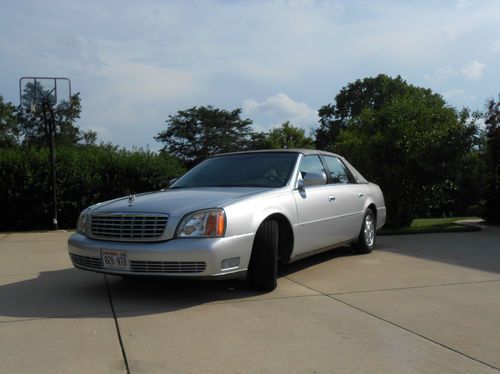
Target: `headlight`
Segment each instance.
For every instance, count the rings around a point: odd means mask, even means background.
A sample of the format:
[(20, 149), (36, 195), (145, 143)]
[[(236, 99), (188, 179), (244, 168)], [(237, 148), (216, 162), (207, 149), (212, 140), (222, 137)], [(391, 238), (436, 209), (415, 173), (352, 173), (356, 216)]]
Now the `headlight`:
[(176, 232), (176, 237), (181, 238), (212, 237), (220, 237), (224, 236), (226, 223), (225, 214), (223, 209), (210, 209), (206, 210), (193, 212), (185, 216), (181, 221)]
[(76, 229), (78, 233), (86, 235), (87, 222), (89, 214), (89, 209), (87, 208), (80, 213), (77, 223), (77, 225)]

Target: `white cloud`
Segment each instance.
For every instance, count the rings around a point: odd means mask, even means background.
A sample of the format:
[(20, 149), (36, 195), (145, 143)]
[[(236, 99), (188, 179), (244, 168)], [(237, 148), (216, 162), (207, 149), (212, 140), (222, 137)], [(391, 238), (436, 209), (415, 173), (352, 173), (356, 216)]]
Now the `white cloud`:
[(456, 39), (457, 35), (457, 31), (455, 27), (451, 26), (445, 26), (444, 30), (445, 32), (446, 37), (448, 40), (452, 40)]
[(451, 66), (444, 66), (439, 68), (432, 74), (427, 74), (425, 79), (431, 80), (435, 80), (442, 81), (457, 77), (462, 76), (470, 80), (478, 80), (483, 76), (486, 66), (487, 65), (483, 63), (476, 60), (473, 60), (461, 69), (457, 69)]
[(257, 118), (256, 123), (263, 127), (268, 128), (280, 124), (285, 121), (289, 121), (298, 126), (308, 126), (317, 122), (317, 112), (304, 102), (296, 102), (284, 93), (277, 93), (275, 96), (271, 96), (260, 102), (254, 99), (248, 99), (243, 101), (243, 110), (246, 115)]
[(443, 93), (443, 96), (445, 100), (450, 100), (448, 99), (456, 98), (462, 96), (466, 93), (466, 90), (462, 89), (453, 89)]
[(126, 97), (135, 101), (143, 101), (167, 99), (176, 96), (187, 94), (193, 89), (194, 81), (192, 74), (186, 71), (155, 66), (131, 62), (118, 61), (108, 63), (103, 73), (107, 80), (109, 80), (108, 89), (115, 97), (121, 98)]
[(474, 2), (470, 0), (456, 0), (455, 3), (455, 7), (458, 9), (462, 9), (472, 7), (470, 6), (474, 5)]
[(498, 40), (494, 42), (492, 50), (495, 52), (500, 52), (500, 40)]
[(460, 71), (463, 76), (468, 79), (475, 80), (480, 79), (483, 75), (484, 70), (486, 66), (485, 64), (478, 61), (474, 60), (466, 66)]
[(439, 80), (443, 80), (456, 76), (457, 74), (456, 70), (453, 67), (449, 66), (444, 66), (437, 69), (434, 74), (434, 78), (436, 78)]

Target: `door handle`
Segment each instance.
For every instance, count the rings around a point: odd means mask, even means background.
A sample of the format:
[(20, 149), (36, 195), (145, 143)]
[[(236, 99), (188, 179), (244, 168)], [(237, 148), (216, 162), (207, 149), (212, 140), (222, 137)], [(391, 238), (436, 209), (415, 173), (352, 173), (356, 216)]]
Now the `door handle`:
[(358, 193), (358, 197), (361, 198), (363, 198), (364, 194), (362, 193)]
[(329, 196), (328, 198), (329, 202), (335, 202), (336, 201), (336, 197), (334, 196)]

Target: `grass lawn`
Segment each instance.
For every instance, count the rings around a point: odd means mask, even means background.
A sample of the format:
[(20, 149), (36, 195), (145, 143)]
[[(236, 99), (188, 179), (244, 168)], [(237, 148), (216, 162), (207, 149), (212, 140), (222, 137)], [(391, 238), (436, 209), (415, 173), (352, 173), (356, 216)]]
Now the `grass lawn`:
[(481, 231), (480, 227), (457, 224), (454, 222), (466, 219), (476, 219), (479, 217), (455, 217), (451, 218), (420, 218), (413, 221), (410, 227), (406, 227), (395, 229), (383, 229), (378, 235), (393, 235), (408, 234), (431, 233), (456, 232), (460, 232)]

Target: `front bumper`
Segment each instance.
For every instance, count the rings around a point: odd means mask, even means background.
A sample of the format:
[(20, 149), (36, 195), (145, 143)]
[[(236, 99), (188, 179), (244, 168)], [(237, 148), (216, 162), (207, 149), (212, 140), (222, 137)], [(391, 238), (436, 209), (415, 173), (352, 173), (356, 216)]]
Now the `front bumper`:
[[(140, 275), (191, 278), (237, 278), (245, 276), (249, 262), (254, 238), (254, 234), (250, 234), (220, 238), (177, 239), (161, 242), (121, 242), (97, 240), (75, 233), (68, 239), (68, 251), (74, 266), (81, 269), (117, 275)], [(127, 271), (104, 268), (101, 256), (101, 250), (121, 251), (126, 253), (127, 258), (131, 265)], [(239, 258), (239, 265), (225, 269), (221, 268), (222, 261), (230, 258)]]

